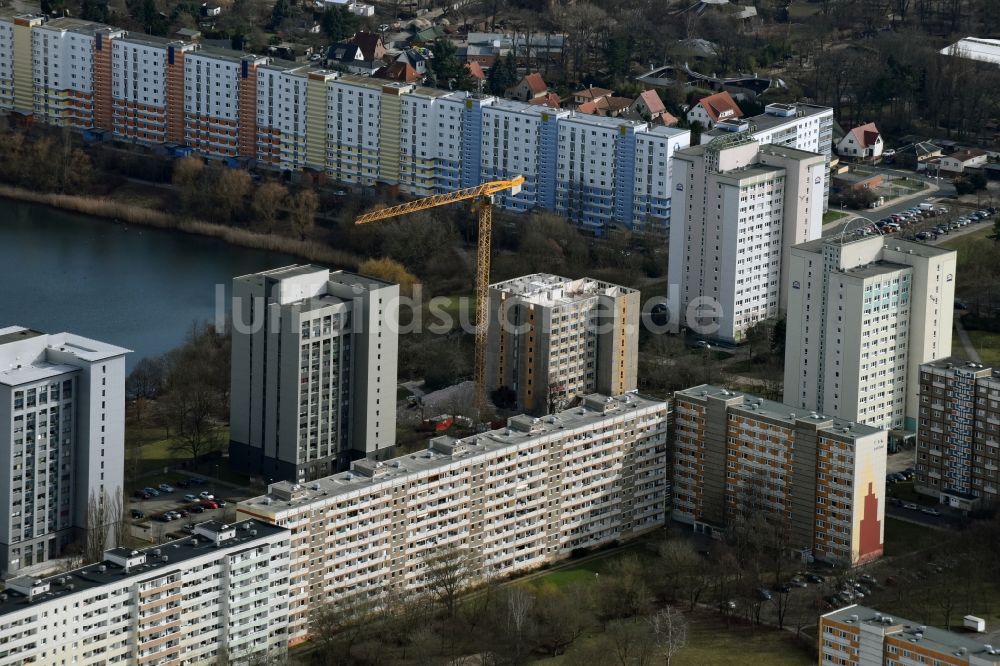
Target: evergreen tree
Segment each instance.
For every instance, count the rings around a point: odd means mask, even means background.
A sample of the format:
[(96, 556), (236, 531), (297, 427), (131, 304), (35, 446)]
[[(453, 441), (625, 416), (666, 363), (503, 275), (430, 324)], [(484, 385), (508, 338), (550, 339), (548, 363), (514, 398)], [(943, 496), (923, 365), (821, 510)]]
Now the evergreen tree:
[(352, 14), (344, 7), (333, 7), (324, 11), (321, 20), (321, 29), (332, 41), (339, 42), (348, 38), (356, 32), (359, 24), (359, 19), (356, 15)]
[(289, 5), (288, 0), (277, 0), (274, 5), (272, 11), (268, 24), (269, 29), (276, 30), (289, 14)]
[(437, 86), (441, 88), (470, 91), (474, 90), (476, 86), (463, 62), (458, 58), (455, 45), (450, 40), (439, 40), (433, 43), (431, 50), (433, 55), (431, 66)]

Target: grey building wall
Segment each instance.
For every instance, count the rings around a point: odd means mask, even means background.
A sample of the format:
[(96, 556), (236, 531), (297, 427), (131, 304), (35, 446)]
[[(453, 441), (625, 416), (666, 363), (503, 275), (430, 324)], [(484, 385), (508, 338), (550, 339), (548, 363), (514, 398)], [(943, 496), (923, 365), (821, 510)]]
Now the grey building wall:
[(333, 272), (313, 266), (290, 266), (234, 279), (230, 460), (236, 468), (271, 479), (302, 481), (325, 476), (347, 466), (351, 460), (366, 456), (384, 456), (391, 452), (395, 437), (395, 394), (398, 346), (398, 286), (345, 272)]

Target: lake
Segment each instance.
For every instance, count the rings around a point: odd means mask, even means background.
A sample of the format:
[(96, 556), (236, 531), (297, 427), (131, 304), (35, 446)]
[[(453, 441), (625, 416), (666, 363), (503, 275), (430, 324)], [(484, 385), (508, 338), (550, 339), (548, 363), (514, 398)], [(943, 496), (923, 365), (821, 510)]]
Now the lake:
[(216, 239), (165, 230), (116, 223), (112, 221), (53, 210), (43, 206), (0, 200), (0, 327), (17, 324), (47, 332), (68, 331), (132, 349), (127, 362), (130, 369), (141, 357), (160, 355), (179, 345), (195, 322), (215, 319), (216, 285), (224, 285), (228, 295), (233, 277), (302, 261), (288, 255), (233, 246)]

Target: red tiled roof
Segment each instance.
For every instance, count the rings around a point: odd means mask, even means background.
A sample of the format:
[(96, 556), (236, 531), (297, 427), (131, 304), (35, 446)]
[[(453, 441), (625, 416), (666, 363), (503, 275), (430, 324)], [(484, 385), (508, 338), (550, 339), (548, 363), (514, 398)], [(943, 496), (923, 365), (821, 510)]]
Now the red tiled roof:
[(466, 63), (466, 67), (470, 76), (474, 79), (479, 80), (485, 80), (486, 76), (482, 68), (478, 62), (472, 61)]
[(967, 148), (958, 151), (951, 156), (961, 162), (964, 162), (974, 158), (990, 154), (986, 151), (974, 148)]
[(535, 95), (539, 95), (547, 91), (548, 87), (539, 73), (532, 73), (526, 75), (523, 80), (527, 83), (530, 91)]
[(382, 67), (374, 73), (375, 77), (401, 82), (411, 83), (421, 79), (420, 75), (412, 66), (407, 63), (397, 61), (386, 67)]
[(653, 122), (667, 126), (675, 126), (680, 122), (679, 119), (674, 116), (666, 111), (664, 111), (654, 118)]
[(548, 107), (557, 109), (560, 108), (561, 100), (557, 93), (551, 92), (544, 95), (531, 99), (528, 103), (532, 105), (543, 105)]
[(609, 96), (613, 94), (613, 91), (597, 87), (592, 87), (592, 86), (573, 93), (574, 98), (581, 97), (592, 101), (599, 98)]
[(723, 91), (703, 98), (698, 102), (705, 110), (712, 122), (717, 122), (721, 119), (738, 118), (743, 116), (742, 111), (728, 92)]
[(880, 135), (879, 131), (874, 123), (868, 123), (851, 129), (851, 133), (854, 137), (857, 144), (861, 147), (866, 148), (875, 145)]
[(664, 104), (660, 98), (654, 90), (647, 90), (639, 95), (639, 99), (642, 99), (652, 116), (666, 111)]

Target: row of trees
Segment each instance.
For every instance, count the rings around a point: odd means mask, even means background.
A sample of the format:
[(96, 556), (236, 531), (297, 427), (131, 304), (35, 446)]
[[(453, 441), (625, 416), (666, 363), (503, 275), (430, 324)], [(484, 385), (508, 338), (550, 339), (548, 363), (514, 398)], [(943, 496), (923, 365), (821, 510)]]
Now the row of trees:
[[(658, 663), (669, 664), (673, 656), (687, 644), (688, 621), (679, 607), (658, 602), (653, 586), (646, 582), (655, 569), (655, 558), (646, 564), (635, 556), (618, 559), (594, 581), (561, 586), (500, 583), (482, 574), (475, 556), (467, 550), (444, 548), (425, 561), (426, 593), (418, 596), (389, 593), (376, 600), (352, 598), (322, 605), (312, 614), (310, 631), (319, 647), (313, 654), (314, 663), (328, 665), (429, 663), (477, 653), (485, 663), (523, 665), (537, 658), (567, 654), (568, 663), (623, 666)], [(593, 640), (580, 641), (587, 634), (596, 636)]]
[(0, 181), (42, 192), (77, 193), (88, 191), (93, 181), (93, 167), (90, 158), (75, 142), (68, 129), (58, 130), (41, 130), (30, 134), (23, 131), (0, 131)]
[(255, 185), (249, 173), (243, 169), (226, 167), (217, 162), (206, 165), (201, 157), (189, 156), (175, 161), (171, 183), (177, 188), (181, 213), (229, 224), (241, 224), (266, 233), (277, 232), (303, 239), (309, 236), (313, 230), (320, 199), (313, 190), (304, 188), (292, 194), (282, 183), (269, 180)]

